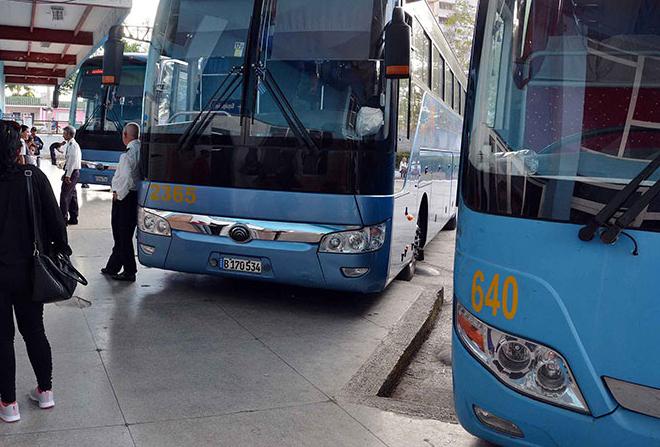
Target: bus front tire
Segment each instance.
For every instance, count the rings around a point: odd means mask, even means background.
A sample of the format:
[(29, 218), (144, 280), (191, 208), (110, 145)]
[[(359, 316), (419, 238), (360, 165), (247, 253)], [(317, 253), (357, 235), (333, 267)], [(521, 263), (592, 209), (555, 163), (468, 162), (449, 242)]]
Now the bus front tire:
[(410, 261), (399, 274), (397, 278), (403, 281), (411, 281), (415, 274), (417, 261), (423, 259), (423, 252), (421, 246), (423, 234), (422, 230), (418, 224), (416, 230), (415, 238), (412, 249), (413, 251), (412, 256)]
[(457, 217), (455, 214), (445, 225), (442, 229), (442, 231), (452, 231), (456, 229), (457, 225)]

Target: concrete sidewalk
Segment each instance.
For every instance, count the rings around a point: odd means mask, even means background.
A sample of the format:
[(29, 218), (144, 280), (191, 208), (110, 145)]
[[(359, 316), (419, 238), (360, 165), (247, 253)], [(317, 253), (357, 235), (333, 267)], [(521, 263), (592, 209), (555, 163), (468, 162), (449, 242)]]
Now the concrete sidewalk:
[[(35, 383), (21, 339), (17, 336), (18, 388), (22, 422), (0, 425), (0, 445), (5, 446), (376, 446), (477, 446), (478, 442), (456, 425), (412, 418), (338, 400), (336, 396), (423, 290), (420, 284), (395, 282), (383, 295), (367, 297), (142, 269), (135, 284), (115, 283), (99, 274), (112, 245), (109, 223), (110, 193), (93, 189), (81, 193), (81, 225), (69, 231), (76, 264), (91, 282), (89, 287), (79, 289), (78, 295), (93, 303), (88, 307), (75, 300), (46, 308), (47, 331), (54, 349), (54, 386), (57, 406), (51, 411), (40, 411), (30, 404), (25, 393)], [(50, 177), (57, 179), (58, 173), (53, 170)]]

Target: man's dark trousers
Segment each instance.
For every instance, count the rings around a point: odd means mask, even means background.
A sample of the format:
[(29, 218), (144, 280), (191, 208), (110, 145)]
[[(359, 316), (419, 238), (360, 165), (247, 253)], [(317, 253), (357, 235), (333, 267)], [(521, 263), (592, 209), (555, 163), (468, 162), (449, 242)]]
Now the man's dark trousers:
[(122, 268), (124, 273), (128, 275), (135, 275), (137, 271), (133, 242), (133, 238), (137, 223), (137, 192), (132, 191), (122, 200), (114, 200), (112, 206), (111, 222), (114, 242), (114, 246), (110, 258), (105, 268), (111, 273), (119, 273)]
[(77, 190), (76, 186), (79, 178), (80, 170), (74, 170), (70, 178), (70, 183), (62, 182), (62, 185), (60, 197), (60, 209), (65, 220), (67, 220), (67, 215), (69, 220), (76, 221), (78, 220), (79, 210), (77, 196)]

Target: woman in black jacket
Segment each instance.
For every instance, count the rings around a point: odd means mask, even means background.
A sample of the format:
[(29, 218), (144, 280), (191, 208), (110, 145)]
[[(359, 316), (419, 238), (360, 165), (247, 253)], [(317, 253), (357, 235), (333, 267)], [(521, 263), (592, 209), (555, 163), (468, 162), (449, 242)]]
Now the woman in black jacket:
[(28, 355), (37, 379), (38, 386), (30, 392), (30, 397), (43, 409), (53, 407), (51, 349), (45, 333), (43, 321), (43, 304), (31, 302), (33, 258), (33, 233), (30, 215), (25, 170), (32, 170), (32, 176), (37, 222), (39, 226), (42, 246), (53, 252), (71, 254), (68, 244), (65, 224), (47, 177), (37, 167), (18, 165), (17, 155), (21, 147), (19, 132), (20, 126), (12, 122), (0, 121), (0, 419), (6, 422), (15, 422), (20, 420), (15, 387), (14, 318), (15, 313), (18, 328), (25, 341)]

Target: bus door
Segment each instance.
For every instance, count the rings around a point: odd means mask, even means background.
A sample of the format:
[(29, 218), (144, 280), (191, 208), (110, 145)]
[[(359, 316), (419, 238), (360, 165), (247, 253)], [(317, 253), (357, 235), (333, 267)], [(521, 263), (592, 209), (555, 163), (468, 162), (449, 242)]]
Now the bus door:
[(453, 167), (457, 164), (458, 155), (448, 151), (441, 151), (433, 186), (433, 194), (436, 208), (434, 213), (430, 213), (430, 219), (444, 227), (444, 222), (450, 218), (453, 213), (454, 198), (456, 186), (454, 180), (456, 176), (456, 171)]

